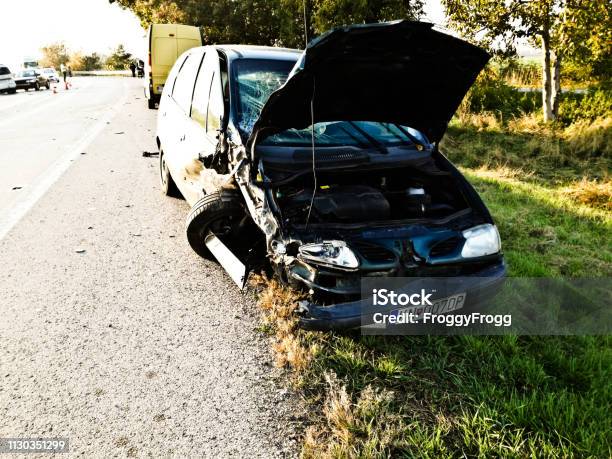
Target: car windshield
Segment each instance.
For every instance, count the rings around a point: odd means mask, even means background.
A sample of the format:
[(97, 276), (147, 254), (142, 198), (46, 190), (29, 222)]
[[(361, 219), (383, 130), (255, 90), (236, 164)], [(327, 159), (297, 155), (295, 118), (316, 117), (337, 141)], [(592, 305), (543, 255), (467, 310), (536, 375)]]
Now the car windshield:
[[(430, 144), (425, 136), (418, 131), (412, 128), (393, 123), (365, 121), (336, 121), (315, 123), (314, 132), (314, 141), (317, 146), (338, 146), (381, 147), (418, 144), (424, 146)], [(263, 139), (259, 145), (275, 145), (302, 146), (311, 145), (312, 139), (312, 129), (309, 127), (305, 129), (290, 129)]]
[(270, 94), (280, 87), (286, 80), (289, 73), (295, 64), (295, 61), (287, 60), (255, 59), (239, 59), (234, 62), (233, 69), (235, 108), (238, 127), (245, 132), (250, 132)]
[(23, 71), (18, 75), (21, 77), (33, 77), (35, 76), (35, 72), (33, 71)]

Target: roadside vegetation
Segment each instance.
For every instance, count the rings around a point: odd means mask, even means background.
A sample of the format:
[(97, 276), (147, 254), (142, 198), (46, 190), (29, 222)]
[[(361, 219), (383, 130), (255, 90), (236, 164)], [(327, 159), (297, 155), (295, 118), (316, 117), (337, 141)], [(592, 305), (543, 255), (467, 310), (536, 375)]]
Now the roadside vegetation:
[[(316, 333), (300, 330), (292, 314), (300, 294), (280, 287), (275, 280), (256, 279), (264, 320), (263, 329), (271, 335), (278, 365), (290, 371), (292, 383), (313, 406), (311, 425), (304, 434), (303, 457), (534, 457), (610, 457), (612, 422), (610, 415), (612, 352), (610, 337), (363, 337), (356, 333)], [(543, 123), (538, 93), (519, 92), (501, 73), (491, 68), (465, 98), (441, 146), (472, 182), (492, 212), (499, 227), (511, 277), (609, 277), (612, 273), (612, 182), (609, 176), (611, 151), (612, 98), (609, 91), (596, 88), (587, 93), (563, 95), (559, 109), (559, 121)]]

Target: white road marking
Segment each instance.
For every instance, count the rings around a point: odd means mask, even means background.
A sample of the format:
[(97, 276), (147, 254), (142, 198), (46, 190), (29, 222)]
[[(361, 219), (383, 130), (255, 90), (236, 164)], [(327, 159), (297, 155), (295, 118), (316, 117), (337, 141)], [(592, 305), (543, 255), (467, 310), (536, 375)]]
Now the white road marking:
[[(25, 196), (3, 215), (0, 215), (0, 240), (2, 240), (8, 233), (28, 212), (36, 203), (48, 190), (65, 172), (69, 168), (71, 161), (80, 155), (98, 136), (124, 105), (127, 100), (128, 95), (127, 86), (124, 81), (123, 86), (123, 97), (117, 102), (112, 104), (101, 117), (85, 134), (73, 148), (61, 156), (44, 172), (34, 181), (35, 185), (31, 188), (29, 193)], [(49, 107), (50, 103), (44, 106)], [(31, 110), (28, 114), (32, 114)]]

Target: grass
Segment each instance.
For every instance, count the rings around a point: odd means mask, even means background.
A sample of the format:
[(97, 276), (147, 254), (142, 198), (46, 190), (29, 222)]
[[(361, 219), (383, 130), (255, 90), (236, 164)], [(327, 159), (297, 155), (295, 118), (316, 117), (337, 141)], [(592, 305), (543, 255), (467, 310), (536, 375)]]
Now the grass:
[[(290, 369), (291, 380), (312, 405), (312, 425), (304, 432), (302, 457), (368, 457), (611, 457), (611, 407), (612, 345), (610, 337), (518, 337), (514, 336), (408, 337), (361, 336), (353, 334), (307, 332), (298, 328), (292, 313), (300, 294), (281, 288), (275, 281), (260, 280), (258, 286), (265, 319), (263, 327), (272, 337), (278, 365)], [(533, 120), (525, 119), (503, 124), (483, 114), (454, 122), (443, 145), (486, 201), (500, 229), (511, 276), (575, 277), (610, 276), (612, 267), (609, 161), (609, 120), (575, 130), (543, 127)], [(591, 136), (591, 143), (576, 137)]]

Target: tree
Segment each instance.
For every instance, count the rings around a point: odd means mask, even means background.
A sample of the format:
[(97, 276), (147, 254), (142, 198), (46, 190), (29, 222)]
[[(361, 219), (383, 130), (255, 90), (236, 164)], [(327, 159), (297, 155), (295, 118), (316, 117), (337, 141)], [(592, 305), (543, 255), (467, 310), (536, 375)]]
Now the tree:
[(84, 58), (81, 52), (75, 52), (70, 55), (70, 59), (68, 63), (69, 67), (70, 66), (73, 71), (79, 71), (84, 70)]
[(132, 59), (132, 55), (128, 52), (127, 52), (121, 43), (117, 48), (106, 60), (106, 67), (111, 70), (123, 70), (127, 68)]
[(102, 67), (102, 57), (95, 52), (89, 55), (85, 55), (83, 58), (83, 70), (87, 71), (100, 70)]
[[(568, 49), (582, 41), (595, 38), (603, 27), (610, 27), (609, 12), (603, 2), (584, 0), (507, 0), (503, 2), (496, 0), (442, 0), (450, 25), (469, 39), (476, 41), (497, 53), (504, 55), (514, 54), (517, 40), (525, 38), (542, 48), (543, 53), (542, 72), (542, 101), (544, 121), (554, 120), (557, 114), (560, 83), (561, 60)], [(607, 15), (607, 24), (601, 25), (596, 23)], [(570, 25), (576, 15), (581, 18), (581, 22)], [(577, 58), (580, 53), (568, 53)], [(599, 16), (592, 13), (596, 10), (600, 12)], [(551, 72), (551, 64), (554, 59), (554, 65)]]
[(295, 47), (303, 47), (305, 43), (305, 27), (307, 38), (311, 39), (334, 26), (397, 19), (416, 18), (422, 14), (424, 0), (218, 0), (214, 1), (188, 0), (165, 1), (161, 0), (108, 0), (132, 11), (138, 16), (145, 27), (152, 23), (177, 22), (199, 26), (207, 43), (241, 43)]
[(49, 45), (48, 45), (41, 48), (42, 56), (43, 56), (39, 63), (43, 67), (51, 67), (59, 70), (60, 64), (65, 64), (69, 62), (70, 58), (68, 51), (64, 43), (54, 43)]

